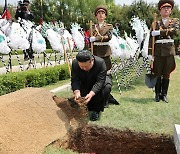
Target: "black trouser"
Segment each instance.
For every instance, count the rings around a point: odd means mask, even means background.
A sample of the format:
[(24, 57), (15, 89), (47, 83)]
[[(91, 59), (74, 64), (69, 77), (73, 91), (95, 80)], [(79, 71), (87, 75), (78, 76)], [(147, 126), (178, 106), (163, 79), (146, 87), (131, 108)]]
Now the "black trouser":
[(161, 93), (161, 86), (162, 80), (161, 82), (161, 77), (158, 77), (157, 80), (155, 87), (155, 91), (156, 95), (160, 95)]
[(168, 95), (167, 94), (168, 89), (169, 85), (169, 79), (163, 78), (162, 80), (161, 77), (158, 77), (157, 80), (155, 87), (156, 98), (157, 96), (160, 97)]
[(104, 88), (104, 94), (105, 102), (105, 106), (108, 104), (109, 98), (111, 94), (110, 94), (112, 86), (112, 75), (111, 74), (106, 76), (106, 80)]
[(162, 96), (166, 96), (167, 94), (168, 89), (169, 85), (169, 79), (164, 79), (166, 78), (162, 79)]
[[(104, 86), (101, 91), (99, 91), (95, 96), (94, 95), (90, 101), (87, 106), (88, 106), (88, 110), (91, 111), (98, 111), (96, 112), (104, 111), (104, 107), (107, 102), (108, 104), (109, 96), (111, 91), (112, 83), (112, 77), (111, 75), (107, 75), (106, 78), (106, 80)], [(79, 91), (81, 91), (81, 96), (84, 97), (91, 91), (86, 90), (88, 89), (83, 88)]]

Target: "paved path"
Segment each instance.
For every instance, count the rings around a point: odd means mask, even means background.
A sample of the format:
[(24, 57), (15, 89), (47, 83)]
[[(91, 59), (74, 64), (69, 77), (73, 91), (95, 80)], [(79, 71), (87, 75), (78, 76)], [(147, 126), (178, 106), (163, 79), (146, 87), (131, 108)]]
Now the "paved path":
[(68, 84), (66, 84), (57, 88), (50, 90), (51, 92), (55, 93), (60, 91), (65, 90), (69, 91), (71, 88), (71, 86), (69, 82)]

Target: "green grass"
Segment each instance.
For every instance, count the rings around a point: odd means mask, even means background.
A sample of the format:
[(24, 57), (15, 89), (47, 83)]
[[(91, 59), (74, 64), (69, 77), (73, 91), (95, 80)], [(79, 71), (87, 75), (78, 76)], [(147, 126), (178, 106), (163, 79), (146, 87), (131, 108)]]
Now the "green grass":
[[(42, 63), (44, 66), (44, 57), (39, 57), (41, 58), (36, 57), (33, 59), (37, 62), (35, 63)], [(15, 59), (11, 59), (11, 65), (14, 66), (18, 66), (19, 64), (18, 60), (16, 57)], [(24, 56), (22, 57), (20, 57), (20, 62), (22, 66), (24, 63), (27, 64), (30, 62), (28, 61), (24, 61)], [(53, 55), (48, 59), (51, 61), (55, 61), (55, 56)], [(4, 67), (4, 65), (1, 61), (0, 63), (0, 67)], [(5, 63), (7, 66), (9, 61), (7, 59), (6, 61), (5, 59)], [(46, 63), (48, 61), (46, 57), (45, 59)], [(56, 58), (58, 58), (57, 61), (59, 60), (59, 56)], [(63, 58), (60, 60), (65, 60)]]
[[(43, 87), (44, 88), (50, 90), (54, 89), (66, 84), (70, 83), (70, 79), (66, 79), (68, 80), (62, 80), (56, 83)], [(62, 92), (63, 92), (63, 91), (62, 90)], [(67, 92), (66, 91), (66, 93), (67, 93)]]
[[(171, 75), (170, 84), (168, 93), (169, 103), (167, 104), (162, 101), (158, 103), (154, 101), (154, 93), (151, 89), (147, 88), (144, 82), (144, 75), (137, 79), (137, 81), (130, 87), (126, 90), (122, 89), (122, 93), (120, 96), (116, 83), (113, 84), (112, 95), (120, 102), (119, 106), (114, 105), (110, 105), (101, 115), (100, 120), (95, 122), (89, 122), (92, 124), (96, 124), (101, 126), (105, 126), (112, 127), (122, 130), (128, 129), (137, 132), (141, 132), (162, 134), (170, 136), (173, 136), (174, 124), (180, 124), (180, 103), (179, 105), (180, 100), (179, 96), (180, 90), (180, 78), (179, 80), (180, 72), (180, 59), (176, 59), (176, 64), (177, 66), (175, 71)], [(59, 96), (66, 98), (72, 96), (72, 92), (63, 91), (56, 94)], [(57, 151), (63, 149), (58, 149), (51, 147), (49, 149), (49, 154), (53, 153), (62, 153)], [(68, 151), (70, 154), (72, 153)]]
[(44, 154), (77, 154), (77, 153), (70, 150), (61, 148), (60, 150), (60, 148), (56, 148), (52, 146), (48, 146), (43, 153)]
[[(115, 105), (110, 105), (101, 115), (101, 119), (98, 121), (93, 123), (104, 126), (113, 127), (123, 130), (128, 129), (139, 132), (143, 131), (144, 132), (156, 133), (160, 134), (173, 135), (174, 124), (180, 124), (180, 115), (179, 117), (180, 109), (180, 103), (179, 105), (180, 98), (178, 97), (180, 92), (180, 82), (179, 78), (180, 74), (180, 59), (176, 59), (177, 66), (175, 71), (171, 75), (169, 88), (168, 95), (169, 103), (167, 104), (162, 101), (158, 103), (154, 102), (154, 93), (152, 89), (147, 88), (144, 82), (144, 74), (133, 84), (126, 90), (122, 89), (122, 93), (120, 96), (117, 85), (114, 81), (113, 85), (112, 94), (120, 103), (119, 107)], [(58, 96), (66, 98), (72, 96), (72, 92), (60, 91), (62, 92), (57, 93)]]
[[(34, 59), (36, 62), (36, 63), (40, 63), (41, 62), (44, 66), (44, 58), (43, 53), (39, 54), (41, 55), (39, 59), (36, 55)], [(47, 49), (46, 52), (46, 54), (51, 53), (52, 53), (51, 57), (48, 56), (48, 57), (50, 61), (55, 61), (55, 53), (54, 51), (53, 53), (51, 49)], [(23, 53), (21, 50), (18, 50), (18, 54), (21, 55), (23, 55), (23, 56), (18, 57), (20, 58), (21, 65), (25, 64), (23, 63), (25, 62), (26, 65), (27, 63), (28, 65), (29, 61), (24, 61), (24, 54)], [(16, 66), (20, 64), (19, 63), (17, 57), (13, 59), (11, 59), (11, 64), (12, 66)], [(58, 62), (60, 60), (64, 60), (64, 57), (60, 57), (59, 52), (56, 52), (57, 53), (57, 57), (56, 61)], [(4, 60), (6, 65), (8, 65), (9, 61), (9, 59), (5, 59), (7, 60)], [(3, 65), (2, 61), (0, 61), (0, 67), (4, 67), (4, 63)], [(73, 56), (75, 57), (77, 53), (78, 52), (73, 52)], [(47, 57), (45, 57), (45, 61), (47, 62), (48, 61)], [(12, 52), (13, 55), (16, 55), (14, 54), (16, 53)], [(7, 55), (2, 55), (4, 56), (9, 56)], [(2, 54), (0, 54), (1, 57)]]
[(100, 125), (118, 128), (119, 129), (128, 129), (140, 132), (140, 131), (154, 133), (170, 135), (173, 135), (174, 124), (180, 124), (180, 115), (179, 117), (180, 109), (179, 99), (180, 87), (180, 82), (179, 78), (180, 74), (180, 59), (176, 59), (177, 67), (175, 71), (171, 74), (169, 90), (168, 93), (169, 103), (167, 104), (162, 101), (158, 103), (154, 102), (154, 92), (150, 89), (145, 86), (144, 79), (144, 75), (139, 78), (134, 84), (133, 86), (126, 91), (123, 90), (120, 96), (115, 84), (112, 91), (115, 98), (119, 101), (121, 105), (117, 106), (111, 105), (103, 112), (100, 120), (96, 123)]

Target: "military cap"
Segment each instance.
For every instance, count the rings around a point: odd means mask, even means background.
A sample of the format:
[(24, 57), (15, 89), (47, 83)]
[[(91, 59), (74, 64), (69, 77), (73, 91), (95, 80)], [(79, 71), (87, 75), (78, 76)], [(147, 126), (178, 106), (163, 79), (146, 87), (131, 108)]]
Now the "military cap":
[(92, 59), (93, 58), (92, 53), (88, 50), (80, 50), (76, 56), (77, 61), (80, 62), (86, 62)]
[(158, 8), (160, 11), (162, 7), (169, 6), (172, 8), (174, 7), (174, 0), (160, 0), (158, 3)]
[(28, 0), (23, 0), (23, 3), (30, 3), (30, 1)]
[(103, 11), (107, 17), (108, 13), (108, 11), (106, 7), (107, 6), (101, 5), (100, 5), (96, 7), (94, 12), (95, 16), (96, 16), (98, 12)]

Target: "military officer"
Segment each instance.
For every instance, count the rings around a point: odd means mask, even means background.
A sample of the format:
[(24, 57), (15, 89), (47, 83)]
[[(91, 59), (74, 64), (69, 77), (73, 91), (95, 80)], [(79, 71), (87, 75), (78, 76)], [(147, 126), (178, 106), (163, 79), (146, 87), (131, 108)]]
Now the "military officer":
[[(112, 53), (109, 44), (110, 39), (111, 41), (112, 36), (112, 32), (113, 28), (112, 24), (109, 24), (105, 22), (106, 16), (108, 15), (108, 11), (105, 5), (100, 5), (96, 7), (94, 13), (97, 20), (97, 24), (92, 25), (91, 33), (92, 35), (90, 38), (90, 42), (93, 42), (93, 54), (99, 57), (103, 58), (106, 64), (107, 72), (107, 79), (105, 80), (109, 80), (109, 91), (106, 93), (108, 94), (110, 93), (112, 85), (112, 81), (111, 68), (112, 67), (111, 60), (111, 55)], [(107, 103), (106, 101), (106, 106), (110, 103), (118, 105), (120, 104), (115, 100), (111, 94), (110, 95), (106, 95), (104, 96), (109, 97), (109, 101)]]
[[(170, 18), (170, 15), (174, 5), (174, 0), (160, 0), (158, 3), (158, 8), (160, 13), (161, 19), (155, 22), (155, 30), (151, 30), (151, 37), (155, 37), (154, 52), (154, 56), (153, 71), (157, 77), (157, 82), (155, 86), (155, 101), (158, 102), (162, 99), (165, 103), (169, 103), (168, 102), (167, 94), (169, 85), (170, 73), (174, 70), (176, 65), (175, 62), (174, 55), (175, 57), (175, 49), (173, 37), (174, 37), (179, 29), (179, 19), (175, 18)], [(154, 22), (151, 26), (153, 27)], [(150, 40), (150, 44), (151, 46), (151, 42)]]

